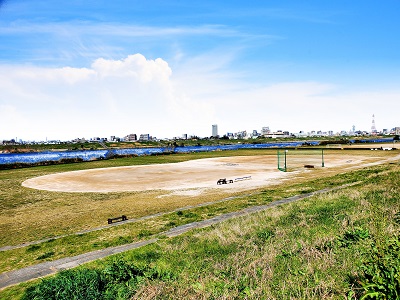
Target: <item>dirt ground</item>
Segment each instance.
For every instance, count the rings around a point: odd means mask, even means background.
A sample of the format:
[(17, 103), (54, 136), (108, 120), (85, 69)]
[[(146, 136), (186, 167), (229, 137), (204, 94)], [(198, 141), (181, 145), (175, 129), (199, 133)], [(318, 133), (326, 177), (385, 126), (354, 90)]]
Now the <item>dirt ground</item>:
[[(286, 180), (301, 173), (313, 171), (304, 169), (293, 172), (282, 172), (277, 169), (277, 156), (269, 155), (262, 156), (241, 156), (200, 159), (177, 163), (120, 167), (75, 171), (42, 176), (26, 180), (22, 185), (26, 187), (43, 190), (65, 192), (112, 192), (158, 190), (163, 190), (183, 195), (198, 194), (208, 189), (225, 189), (243, 190), (265, 186)], [(373, 159), (369, 156), (351, 155), (326, 155), (325, 160), (325, 169), (340, 167), (350, 168), (383, 159), (379, 158)], [(223, 177), (234, 182), (217, 186), (217, 181)]]

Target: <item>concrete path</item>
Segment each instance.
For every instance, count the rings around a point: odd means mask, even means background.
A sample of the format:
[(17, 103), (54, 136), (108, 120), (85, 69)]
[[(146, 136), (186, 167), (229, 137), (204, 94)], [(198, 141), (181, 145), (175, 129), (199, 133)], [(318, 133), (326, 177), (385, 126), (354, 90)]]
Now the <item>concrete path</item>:
[[(82, 254), (77, 256), (64, 258), (27, 267), (17, 270), (6, 272), (0, 274), (0, 289), (10, 286), (56, 273), (62, 270), (70, 269), (76, 267), (85, 263), (140, 247), (156, 242), (159, 238), (153, 238), (148, 240), (99, 250)], [(174, 237), (196, 228), (202, 228), (210, 226), (232, 218), (244, 216), (256, 212), (264, 211), (269, 208), (296, 201), (319, 194), (337, 190), (358, 184), (358, 182), (337, 187), (324, 189), (310, 193), (295, 196), (279, 200), (265, 205), (249, 207), (239, 211), (228, 213), (206, 220), (182, 225), (171, 229), (163, 234), (168, 237)]]

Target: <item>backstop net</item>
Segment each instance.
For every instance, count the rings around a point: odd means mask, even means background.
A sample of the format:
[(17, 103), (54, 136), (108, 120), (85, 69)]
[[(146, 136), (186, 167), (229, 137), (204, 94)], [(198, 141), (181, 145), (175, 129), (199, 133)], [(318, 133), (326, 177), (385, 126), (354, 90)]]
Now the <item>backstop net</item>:
[(277, 154), (277, 163), (278, 169), (285, 172), (297, 170), (307, 168), (311, 169), (324, 167), (324, 149), (278, 149)]

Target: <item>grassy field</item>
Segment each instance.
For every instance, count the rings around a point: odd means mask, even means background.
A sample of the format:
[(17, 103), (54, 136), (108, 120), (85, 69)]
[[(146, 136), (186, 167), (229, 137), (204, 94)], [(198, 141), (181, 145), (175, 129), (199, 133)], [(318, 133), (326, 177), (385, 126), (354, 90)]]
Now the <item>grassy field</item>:
[[(212, 200), (213, 196), (208, 195), (199, 198), (175, 197), (156, 201), (159, 191), (103, 193), (64, 193), (43, 191), (25, 188), (20, 185), (25, 179), (48, 174), (78, 170), (133, 165), (170, 163), (179, 162), (196, 158), (237, 155), (254, 155), (269, 152), (248, 151), (233, 151), (190, 154), (125, 158), (74, 164), (37, 167), (13, 170), (0, 170), (0, 183), (1, 187), (0, 194), (0, 232), (5, 233), (0, 235), (0, 246), (13, 245), (59, 235), (67, 234), (94, 227), (103, 225), (111, 215), (127, 214), (131, 219), (155, 213), (172, 210), (176, 208), (190, 204), (194, 204)], [(221, 195), (216, 195), (214, 199), (220, 199)]]
[[(20, 183), (25, 179), (40, 175), (79, 169), (124, 165), (173, 162), (202, 157), (269, 154), (266, 150), (246, 150), (240, 151), (121, 159), (78, 164), (41, 167), (0, 172), (1, 190), (1, 226), (2, 237), (1, 245), (11, 245), (57, 235), (70, 233), (103, 224), (108, 215), (95, 212), (105, 208), (119, 212), (132, 201), (136, 207), (130, 213), (137, 217), (164, 211), (165, 215), (145, 221), (120, 226), (77, 236), (73, 235), (43, 243), (0, 253), (2, 272), (45, 261), (148, 238), (178, 225), (209, 218), (224, 213), (255, 205), (263, 204), (286, 197), (353, 182), (358, 182), (357, 186), (323, 195), (247, 217), (234, 220), (180, 237), (159, 242), (151, 246), (119, 256), (118, 261), (125, 268), (133, 262), (157, 272), (150, 277), (142, 273), (140, 281), (128, 288), (116, 287), (122, 290), (125, 296), (137, 293), (137, 298), (216, 299), (249, 298), (258, 299), (265, 295), (272, 299), (326, 299), (357, 295), (356, 280), (363, 253), (367, 253), (372, 241), (383, 243), (397, 234), (399, 228), (395, 217), (399, 210), (399, 163), (346, 172), (337, 169), (326, 172), (317, 172), (312, 176), (269, 188), (250, 191), (236, 195), (228, 201), (180, 212), (171, 211), (188, 204), (186, 197), (173, 197), (162, 206), (148, 205), (158, 192), (134, 193), (55, 193), (21, 188)], [(226, 198), (229, 194), (215, 193), (200, 196), (190, 200), (190, 204), (214, 201)], [(24, 285), (7, 289), (1, 293), (2, 298), (17, 297), (24, 289)], [(112, 258), (92, 265), (98, 270), (108, 268)], [(378, 155), (363, 150), (362, 155)]]

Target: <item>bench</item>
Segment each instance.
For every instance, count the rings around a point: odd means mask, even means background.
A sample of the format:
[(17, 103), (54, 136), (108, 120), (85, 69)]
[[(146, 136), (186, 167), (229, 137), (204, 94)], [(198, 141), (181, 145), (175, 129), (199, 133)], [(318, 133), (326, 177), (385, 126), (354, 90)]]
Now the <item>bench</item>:
[(126, 215), (121, 215), (123, 216), (112, 218), (108, 218), (108, 224), (112, 224), (115, 220), (115, 222), (126, 221), (127, 219)]
[(227, 182), (226, 178), (221, 178), (223, 179), (219, 179), (217, 182), (218, 185), (225, 184), (227, 184)]
[(223, 179), (219, 179), (217, 182), (218, 185), (224, 184), (233, 183), (233, 180), (228, 180), (225, 178), (221, 178)]

